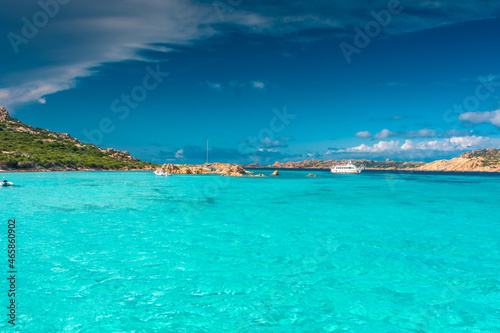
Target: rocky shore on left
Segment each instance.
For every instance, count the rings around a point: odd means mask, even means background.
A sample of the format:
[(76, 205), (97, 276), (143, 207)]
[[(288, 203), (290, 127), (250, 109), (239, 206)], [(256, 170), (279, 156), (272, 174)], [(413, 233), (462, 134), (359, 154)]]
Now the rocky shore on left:
[(99, 170), (154, 170), (158, 165), (142, 161), (131, 156), (129, 152), (110, 148), (104, 149), (90, 143), (84, 143), (66, 133), (52, 132), (46, 129), (36, 128), (11, 117), (6, 108), (0, 107), (0, 170), (5, 171), (76, 171)]

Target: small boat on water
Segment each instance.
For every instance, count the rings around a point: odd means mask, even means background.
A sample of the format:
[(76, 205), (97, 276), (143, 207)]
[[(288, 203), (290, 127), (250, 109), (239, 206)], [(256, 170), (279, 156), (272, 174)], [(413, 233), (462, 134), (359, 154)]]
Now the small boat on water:
[(154, 173), (156, 174), (154, 175), (163, 176), (171, 176), (172, 174), (168, 172), (160, 170), (156, 170)]
[(347, 164), (343, 165), (336, 165), (331, 168), (331, 173), (340, 173), (357, 174), (361, 173), (364, 169), (364, 165), (358, 167), (350, 161)]
[(1, 186), (12, 186), (15, 185), (11, 182), (6, 181), (8, 180), (4, 180), (1, 182)]

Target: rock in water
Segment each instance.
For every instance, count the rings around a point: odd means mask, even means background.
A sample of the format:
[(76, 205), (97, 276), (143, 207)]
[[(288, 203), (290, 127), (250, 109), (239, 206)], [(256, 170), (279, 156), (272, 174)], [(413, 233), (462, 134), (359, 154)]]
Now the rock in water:
[(278, 170), (276, 170), (270, 175), (273, 176), (279, 176), (279, 174)]
[(311, 177), (317, 177), (317, 175), (309, 174), (306, 176)]
[(186, 165), (164, 164), (161, 168), (162, 171), (168, 172), (172, 174), (219, 174), (227, 176), (240, 177), (249, 173), (239, 165), (235, 164), (221, 163), (210, 163), (212, 164), (198, 165)]

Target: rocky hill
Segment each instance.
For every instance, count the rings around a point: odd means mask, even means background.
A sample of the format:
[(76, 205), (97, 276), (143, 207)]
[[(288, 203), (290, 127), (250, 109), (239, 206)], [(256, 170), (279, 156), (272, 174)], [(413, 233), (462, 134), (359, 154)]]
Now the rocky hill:
[(85, 144), (67, 134), (55, 132), (27, 125), (11, 117), (5, 108), (0, 107), (0, 170), (30, 170), (34, 171), (55, 170), (59, 171), (68, 170), (124, 170), (139, 169), (152, 170), (158, 166), (133, 158), (128, 152), (111, 149), (103, 149), (91, 144)]
[[(284, 168), (316, 169), (330, 169), (334, 165), (347, 163), (350, 160), (320, 160), (317, 159), (313, 160), (308, 160), (296, 162), (288, 162), (284, 163), (276, 162), (272, 165), (266, 166), (261, 166), (257, 164), (251, 164), (244, 166), (247, 168), (271, 168), (275, 169)], [(351, 160), (358, 165), (364, 164), (367, 169), (375, 169), (398, 170), (405, 170), (415, 168), (424, 165), (424, 162), (413, 162), (391, 161), (388, 160), (384, 161), (378, 161), (362, 159), (358, 160)]]
[[(357, 165), (365, 164), (366, 169), (381, 170), (405, 170), (428, 171), (453, 171), (476, 172), (500, 172), (500, 149), (488, 148), (464, 153), (459, 157), (448, 160), (438, 160), (430, 163), (420, 162), (413, 162), (392, 161), (388, 160), (384, 161), (378, 161), (362, 159), (358, 160), (351, 160)], [(332, 165), (345, 164), (349, 160), (305, 160), (305, 161), (281, 163), (276, 161), (273, 165), (262, 166), (255, 163), (243, 166), (247, 168), (270, 168), (274, 169), (285, 168), (312, 169), (330, 169)]]
[(453, 171), (476, 172), (500, 172), (500, 149), (489, 148), (465, 153), (459, 157), (448, 160), (440, 160), (428, 163), (415, 169), (421, 171)]

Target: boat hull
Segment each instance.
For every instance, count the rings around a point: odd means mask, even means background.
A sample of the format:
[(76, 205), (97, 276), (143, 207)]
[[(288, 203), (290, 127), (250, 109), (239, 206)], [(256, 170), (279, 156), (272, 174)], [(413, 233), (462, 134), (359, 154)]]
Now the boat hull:
[(350, 161), (348, 161), (350, 162), (344, 165), (336, 165), (332, 166), (331, 171), (331, 173), (348, 174), (358, 174), (362, 172), (360, 171), (364, 170), (364, 165), (360, 166), (362, 167), (358, 167)]
[(361, 173), (362, 170), (335, 170), (331, 169), (331, 173), (338, 174), (357, 174)]

